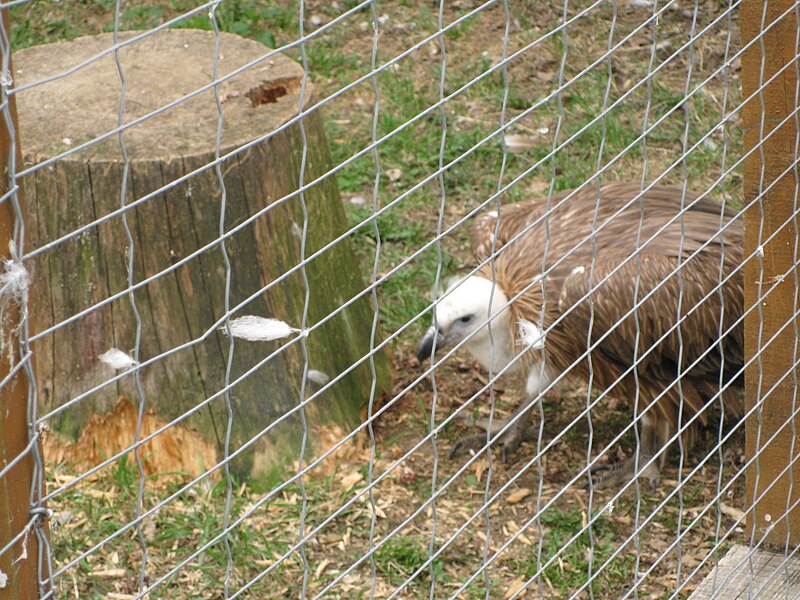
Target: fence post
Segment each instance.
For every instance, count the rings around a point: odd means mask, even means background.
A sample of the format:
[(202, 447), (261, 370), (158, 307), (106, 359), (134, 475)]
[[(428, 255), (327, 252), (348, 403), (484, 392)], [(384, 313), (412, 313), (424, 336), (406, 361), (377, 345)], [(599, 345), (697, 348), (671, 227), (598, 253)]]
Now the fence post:
[[(23, 456), (0, 480), (0, 551), (22, 533), (30, 522), (31, 492), (35, 466), (33, 454), (29, 445), (28, 402), (28, 379), (24, 369), (20, 369), (0, 389), (0, 471), (18, 457)], [(32, 528), (0, 556), (0, 599), (10, 598), (22, 600), (39, 598), (39, 535)], [(0, 170), (0, 195), (5, 194), (10, 186), (8, 168), (11, 152), (15, 152), (18, 166), (21, 162), (15, 98), (0, 92)], [(0, 381), (5, 379), (20, 361), (17, 326), (20, 320), (16, 300), (5, 302), (0, 329), (2, 353), (0, 359)], [(4, 260), (9, 258), (9, 242), (13, 239), (16, 220), (15, 211), (11, 199), (7, 198), (0, 205), (0, 257)], [(7, 9), (1, 10), (3, 27), (0, 43), (0, 59), (3, 65), (8, 64), (8, 73), (14, 73), (11, 67), (10, 28)], [(13, 139), (6, 120), (9, 115), (13, 127), (16, 144), (12, 144)]]
[[(760, 355), (745, 371), (746, 402), (748, 410), (761, 401), (763, 405), (746, 422), (747, 457), (757, 457), (747, 472), (748, 529), (757, 543), (764, 535), (767, 545), (800, 544), (800, 506), (792, 507), (800, 496), (800, 419), (791, 413), (800, 403), (795, 384), (795, 324), (791, 322), (797, 306), (796, 272), (798, 184), (796, 179), (797, 143), (797, 15), (793, 0), (743, 0), (740, 14), (741, 41), (743, 46), (752, 40), (757, 40), (743, 53), (741, 74), (743, 98), (755, 93), (754, 98), (743, 106), (744, 151), (754, 150), (744, 163), (744, 199), (747, 204), (761, 195), (761, 200), (745, 213), (744, 256), (754, 256), (745, 264), (745, 308), (754, 307), (745, 319), (745, 355), (747, 359)], [(793, 437), (791, 419), (795, 419), (797, 438), (792, 449)], [(770, 84), (764, 83), (780, 72)], [(766, 443), (777, 432), (774, 441)], [(775, 234), (770, 242), (763, 241)], [(782, 328), (782, 332), (768, 342)]]

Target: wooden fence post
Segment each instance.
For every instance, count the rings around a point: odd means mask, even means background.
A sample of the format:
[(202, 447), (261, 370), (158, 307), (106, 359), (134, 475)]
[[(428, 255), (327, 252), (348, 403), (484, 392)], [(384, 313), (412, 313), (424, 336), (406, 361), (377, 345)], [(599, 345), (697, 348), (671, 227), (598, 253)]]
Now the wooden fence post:
[[(746, 404), (749, 409), (761, 402), (761, 407), (747, 421), (747, 457), (758, 457), (747, 471), (748, 528), (757, 543), (764, 537), (767, 545), (800, 544), (800, 505), (786, 512), (800, 497), (800, 418), (791, 412), (800, 406), (800, 397), (795, 386), (795, 311), (797, 307), (796, 264), (798, 220), (797, 139), (797, 15), (793, 0), (743, 0), (740, 11), (741, 44), (756, 40), (742, 56), (742, 98), (757, 94), (743, 106), (744, 151), (754, 150), (744, 163), (744, 198), (746, 204), (762, 196), (745, 214), (745, 257), (752, 256), (745, 266), (745, 308), (754, 307), (745, 320), (745, 347), (747, 359), (760, 355), (745, 371)], [(795, 420), (797, 439), (793, 440), (791, 419)], [(783, 327), (777, 338), (769, 341)], [(777, 72), (775, 80), (766, 83)]]
[[(0, 599), (31, 600), (40, 597), (40, 563), (39, 540), (36, 529), (43, 527), (38, 533), (48, 534), (42, 520), (38, 520), (33, 528), (21, 535), (31, 521), (31, 492), (35, 466), (32, 450), (29, 446), (28, 399), (28, 379), (24, 369), (19, 369), (0, 389), (0, 471), (16, 459), (22, 457), (0, 480), (0, 550), (17, 537), (21, 537), (0, 556)], [(8, 166), (11, 153), (15, 152), (18, 166), (21, 162), (15, 98), (1, 93), (2, 106), (8, 101), (8, 111), (0, 110), (0, 195), (5, 194), (12, 183), (9, 179)], [(0, 381), (5, 379), (20, 361), (17, 326), (20, 320), (19, 308), (11, 293), (6, 289), (6, 299), (0, 298), (4, 305), (0, 329), (2, 353), (0, 357)], [(0, 205), (0, 259), (10, 259), (9, 241), (13, 240), (16, 216), (11, 199), (7, 198)], [(4, 65), (8, 61), (9, 73), (13, 73), (8, 40), (11, 32), (7, 10), (1, 10), (5, 42), (0, 44), (0, 59)], [(7, 125), (5, 114), (9, 115), (14, 130), (13, 135)], [(22, 201), (21, 190), (17, 197)]]

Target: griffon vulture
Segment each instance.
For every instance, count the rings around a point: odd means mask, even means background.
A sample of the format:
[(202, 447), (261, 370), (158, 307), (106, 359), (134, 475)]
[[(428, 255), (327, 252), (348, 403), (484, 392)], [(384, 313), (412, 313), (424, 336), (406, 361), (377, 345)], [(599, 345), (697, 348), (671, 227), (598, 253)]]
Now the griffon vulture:
[[(591, 477), (595, 486), (604, 487), (632, 479), (636, 465), (653, 464), (637, 473), (656, 485), (670, 439), (678, 430), (679, 414), (684, 422), (699, 412), (702, 424), (708, 419), (702, 407), (730, 381), (723, 398), (727, 413), (742, 412), (740, 395), (743, 348), (742, 325), (734, 325), (743, 311), (742, 252), (742, 225), (735, 212), (689, 192), (683, 193), (685, 210), (680, 218), (682, 190), (655, 185), (626, 207), (642, 190), (638, 184), (613, 183), (584, 189), (559, 205), (570, 192), (562, 192), (551, 199), (552, 210), (545, 221), (546, 203), (540, 200), (507, 205), (476, 218), (472, 230), (472, 250), (481, 263), (497, 250), (493, 268), (489, 262), (476, 275), (454, 282), (435, 307), (435, 320), (419, 344), (418, 357), (422, 360), (473, 335), (463, 346), (486, 368), (496, 373), (507, 366), (517, 354), (523, 354), (508, 371), (528, 372), (525, 400), (512, 418), (516, 421), (499, 440), (505, 457), (516, 450), (530, 421), (530, 407), (543, 389), (565, 370), (589, 383), (590, 367), (585, 354), (588, 343), (596, 344), (591, 353), (592, 386), (637, 406), (635, 413), (642, 416), (639, 458), (594, 468)], [(459, 441), (450, 456), (468, 446), (486, 442), (483, 434)], [(685, 441), (691, 445), (695, 427), (688, 428)], [(495, 432), (508, 422), (497, 420)], [(491, 340), (487, 322), (491, 314)], [(685, 318), (677, 328), (678, 314)], [(530, 226), (518, 239), (514, 237)]]

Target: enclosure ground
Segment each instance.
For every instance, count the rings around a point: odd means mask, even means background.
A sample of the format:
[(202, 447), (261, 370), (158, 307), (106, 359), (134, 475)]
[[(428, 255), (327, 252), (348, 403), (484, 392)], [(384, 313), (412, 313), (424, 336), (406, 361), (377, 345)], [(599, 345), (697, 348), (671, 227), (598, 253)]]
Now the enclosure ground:
[[(733, 526), (733, 540), (744, 534), (736, 525), (744, 506), (743, 477), (737, 478), (717, 502), (719, 458), (715, 457), (689, 478), (697, 463), (690, 454), (679, 473), (679, 456), (673, 456), (655, 491), (645, 483), (609, 504), (616, 491), (597, 491), (591, 496), (574, 477), (585, 464), (590, 425), (586, 418), (532, 465), (538, 441), (525, 442), (508, 464), (496, 452), (490, 462), (482, 457), (454, 478), (468, 458), (448, 459), (454, 441), (472, 430), (456, 423), (433, 443), (426, 442), (410, 453), (429, 430), (432, 389), (427, 383), (386, 412), (375, 427), (375, 457), (370, 474), (371, 443), (364, 435), (345, 445), (303, 479), (306, 499), (303, 532), (312, 533), (303, 550), (280, 560), (300, 539), (303, 492), (297, 484), (286, 487), (270, 501), (260, 504), (265, 492), (236, 483), (229, 520), (253, 511), (228, 537), (234, 562), (230, 585), (234, 591), (274, 567), (250, 589), (254, 598), (300, 597), (305, 573), (308, 594), (314, 595), (359, 560), (363, 561), (329, 593), (332, 598), (370, 597), (384, 598), (423, 568), (398, 597), (427, 598), (435, 581), (434, 597), (484, 598), (501, 598), (524, 583), (552, 558), (528, 592), (528, 597), (567, 597), (587, 582), (592, 568), (594, 598), (618, 599), (641, 575), (640, 595), (653, 598), (686, 597), (724, 554), (730, 542), (716, 543)], [(138, 483), (137, 470), (129, 458), (59, 497), (51, 506), (56, 512), (52, 535), (61, 565), (133, 520)], [(217, 478), (185, 493), (142, 521), (141, 530), (147, 545), (147, 581), (152, 582), (213, 540), (223, 528), (226, 485)], [(133, 527), (79, 564), (72, 574), (73, 590), (62, 590), (81, 598), (133, 595), (137, 588), (142, 555), (137, 529)], [(212, 544), (155, 591), (154, 597), (217, 598), (224, 583), (227, 555), (222, 540)], [(442, 421), (485, 384), (485, 377), (472, 363), (456, 359), (436, 376), (436, 422)], [(586, 404), (586, 390), (570, 384), (561, 393), (559, 402), (545, 403), (542, 447), (560, 433)], [(592, 419), (593, 438), (608, 438), (629, 416), (625, 405), (611, 400), (602, 406), (603, 419)], [(722, 489), (740, 469), (742, 441), (738, 435), (723, 453)], [(507, 416), (518, 398), (515, 385), (494, 387), (498, 417)], [(179, 489), (177, 483), (165, 488), (152, 480), (145, 489), (145, 510)], [(419, 513), (366, 561), (372, 524), (373, 547), (415, 513)], [(403, 358), (398, 370), (408, 374), (395, 384), (398, 392), (419, 373)], [(51, 469), (52, 485), (65, 485), (75, 476), (64, 469)], [(324, 446), (330, 447), (344, 432), (316, 431)], [(596, 519), (590, 535), (573, 536), (591, 518)], [(488, 396), (481, 400), (477, 413), (488, 415)], [(630, 437), (618, 452), (629, 453), (636, 442)], [(426, 567), (433, 538), (433, 551), (445, 549)], [(359, 499), (337, 514), (340, 508), (360, 493)], [(497, 554), (483, 575), (479, 568)], [(379, 478), (370, 496), (363, 491)], [(438, 492), (435, 504), (429, 502), (433, 489)], [(530, 519), (541, 508), (541, 519)], [(486, 500), (498, 496), (485, 510)], [(709, 432), (709, 446), (717, 434)], [(497, 494), (513, 478), (513, 484)]]

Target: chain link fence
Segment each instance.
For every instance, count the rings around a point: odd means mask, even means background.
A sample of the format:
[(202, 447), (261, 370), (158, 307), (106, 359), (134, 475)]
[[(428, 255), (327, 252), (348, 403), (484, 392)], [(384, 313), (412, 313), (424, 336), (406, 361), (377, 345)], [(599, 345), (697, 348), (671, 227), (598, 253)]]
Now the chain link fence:
[(266, 0), (44, 3), (16, 0), (2, 4), (3, 213), (0, 245), (9, 248), (0, 279), (3, 334), (0, 489), (0, 590), (15, 598), (629, 598), (794, 597), (799, 518), (795, 476), (798, 328), (798, 3), (619, 0), (590, 2), (285, 2)]

